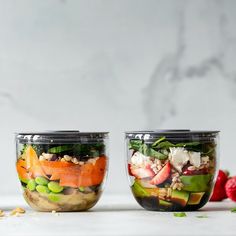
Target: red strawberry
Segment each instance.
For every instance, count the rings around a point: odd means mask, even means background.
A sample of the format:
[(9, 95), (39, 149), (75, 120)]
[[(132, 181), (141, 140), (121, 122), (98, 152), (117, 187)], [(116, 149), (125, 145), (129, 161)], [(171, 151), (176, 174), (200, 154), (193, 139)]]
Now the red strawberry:
[(150, 184), (157, 185), (161, 184), (162, 183), (166, 180), (167, 180), (170, 174), (171, 168), (171, 166), (169, 162), (167, 162), (167, 163), (157, 174), (150, 182)]
[(145, 178), (150, 178), (154, 176), (155, 174), (151, 168), (150, 167), (142, 168), (132, 168), (131, 166), (130, 171), (131, 171), (131, 175), (135, 176), (135, 177), (140, 179)]
[(132, 164), (128, 163), (128, 174), (131, 176), (133, 176), (131, 169), (131, 165)]
[(215, 185), (214, 187), (212, 197), (211, 195), (210, 201), (222, 201), (222, 200), (227, 198), (226, 192), (225, 189), (225, 185), (228, 179), (228, 177), (224, 171), (220, 170), (219, 170)]
[(236, 201), (236, 176), (235, 176), (231, 178), (227, 181), (227, 182), (225, 186), (225, 190), (227, 195), (231, 200)]

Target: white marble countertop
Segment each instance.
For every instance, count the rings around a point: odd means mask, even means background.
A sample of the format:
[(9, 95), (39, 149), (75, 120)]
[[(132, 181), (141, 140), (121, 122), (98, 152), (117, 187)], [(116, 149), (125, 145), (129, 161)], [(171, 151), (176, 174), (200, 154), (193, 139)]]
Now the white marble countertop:
[[(143, 210), (135, 201), (131, 195), (114, 195), (104, 194), (98, 204), (91, 210), (87, 212), (65, 213), (42, 213), (33, 211), (27, 206), (22, 197), (18, 196), (2, 196), (0, 199), (0, 208), (5, 211), (7, 216), (0, 218), (0, 235), (5, 236), (11, 235), (34, 236), (38, 235), (42, 236), (53, 235), (104, 235), (136, 235), (188, 235), (236, 235), (236, 213), (231, 213), (230, 209), (236, 206), (236, 203), (227, 200), (223, 202), (209, 203), (201, 210), (197, 212), (186, 212), (187, 217), (182, 218), (174, 217), (172, 212), (154, 212)], [(9, 216), (10, 210), (17, 206), (26, 208), (26, 214), (18, 217)], [(200, 215), (207, 215), (209, 218), (196, 218)]]

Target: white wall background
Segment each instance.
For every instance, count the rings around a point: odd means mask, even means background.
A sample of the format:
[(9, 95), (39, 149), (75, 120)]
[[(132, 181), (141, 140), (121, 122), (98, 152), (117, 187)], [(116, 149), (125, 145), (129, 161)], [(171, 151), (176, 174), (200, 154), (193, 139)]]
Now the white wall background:
[(123, 131), (156, 128), (221, 129), (221, 167), (228, 169), (236, 175), (236, 156), (235, 152), (236, 120), (236, 1), (216, 1), (206, 0), (200, 1), (134, 0), (83, 0), (56, 0), (44, 1), (34, 0), (8, 1), (0, 0), (0, 125), (1, 169), (0, 173), (1, 183), (1, 193), (20, 193), (14, 167), (15, 151), (13, 131), (65, 129), (79, 129), (83, 131), (110, 131), (110, 169), (109, 180), (106, 187), (107, 192), (122, 192), (129, 191), (124, 169), (124, 146)]

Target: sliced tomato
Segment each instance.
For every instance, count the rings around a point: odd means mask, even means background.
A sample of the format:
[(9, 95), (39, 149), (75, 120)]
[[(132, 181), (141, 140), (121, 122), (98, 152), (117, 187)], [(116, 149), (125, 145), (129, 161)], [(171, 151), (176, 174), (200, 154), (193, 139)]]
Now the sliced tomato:
[(158, 185), (162, 183), (167, 180), (170, 174), (171, 170), (171, 166), (169, 162), (165, 163), (167, 164), (157, 173), (157, 175), (149, 182), (154, 185)]

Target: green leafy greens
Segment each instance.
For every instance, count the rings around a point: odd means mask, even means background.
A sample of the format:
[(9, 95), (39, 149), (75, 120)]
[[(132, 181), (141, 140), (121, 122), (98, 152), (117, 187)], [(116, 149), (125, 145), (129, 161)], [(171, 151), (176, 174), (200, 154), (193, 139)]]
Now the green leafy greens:
[(133, 149), (133, 150), (141, 152), (143, 155), (150, 156), (157, 158), (161, 160), (167, 159), (167, 157), (168, 157), (164, 151), (169, 149), (171, 147), (185, 147), (191, 150), (195, 147), (199, 146), (201, 144), (198, 142), (194, 142), (180, 143), (174, 144), (166, 140), (166, 137), (160, 137), (160, 138), (156, 140), (153, 144), (149, 145), (143, 142), (145, 141), (142, 140), (138, 140), (134, 139), (130, 140), (129, 145), (129, 149)]

